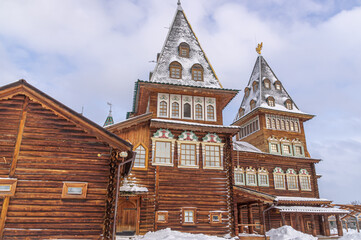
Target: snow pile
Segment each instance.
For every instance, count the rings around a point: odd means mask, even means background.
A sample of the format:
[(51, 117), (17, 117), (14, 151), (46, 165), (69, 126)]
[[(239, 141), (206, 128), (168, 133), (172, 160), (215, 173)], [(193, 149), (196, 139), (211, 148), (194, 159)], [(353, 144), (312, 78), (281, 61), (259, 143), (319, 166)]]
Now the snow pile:
[(272, 229), (267, 232), (267, 236), (270, 236), (270, 240), (317, 240), (317, 238), (312, 236), (298, 231), (289, 226), (283, 226), (281, 227), (276, 229)]
[(131, 182), (126, 178), (125, 178), (123, 182), (123, 184), (120, 188), (119, 191), (124, 192), (148, 192), (148, 189), (145, 187), (141, 187), (137, 185), (136, 184)]
[(161, 230), (154, 232), (150, 232), (146, 233), (143, 237), (139, 236), (135, 239), (140, 240), (190, 240), (226, 240), (226, 238), (222, 238), (214, 236), (210, 236), (202, 234), (198, 234), (184, 233), (177, 231), (173, 231), (169, 228)]
[[(343, 234), (345, 235), (338, 240), (361, 240), (361, 233), (358, 233), (357, 230), (353, 229), (350, 229), (349, 227), (348, 231), (345, 229), (343, 229)], [(335, 230), (336, 234), (337, 234), (337, 229)]]

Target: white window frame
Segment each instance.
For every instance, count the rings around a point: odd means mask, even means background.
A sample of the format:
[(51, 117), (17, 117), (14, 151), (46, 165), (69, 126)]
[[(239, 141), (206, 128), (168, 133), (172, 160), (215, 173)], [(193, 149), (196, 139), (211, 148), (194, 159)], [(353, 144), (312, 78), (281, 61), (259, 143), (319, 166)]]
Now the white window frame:
[[(267, 170), (262, 167), (263, 168), (259, 168), (257, 172), (258, 172), (258, 186), (267, 187), (269, 187), (269, 174)], [(268, 183), (263, 184), (261, 180), (261, 176), (265, 176), (267, 180), (265, 181)]]
[[(198, 97), (196, 96), (192, 99), (194, 100), (193, 104), (194, 114), (194, 120), (202, 120), (202, 122), (205, 118), (205, 111), (206, 113), (204, 105), (204, 98), (202, 97)], [(197, 118), (196, 113), (196, 105), (199, 104), (200, 104), (202, 108), (202, 118)]]
[[(169, 113), (170, 118), (175, 118), (180, 119), (183, 112), (182, 111), (182, 100), (181, 102), (182, 96), (180, 95), (171, 94), (170, 97), (170, 105), (169, 107), (170, 111), (170, 115)], [(173, 116), (172, 108), (173, 104), (174, 103), (178, 103), (179, 105), (179, 107), (178, 116)]]
[[(165, 118), (169, 118), (169, 94), (162, 93), (158, 93), (157, 110), (157, 117)], [(167, 107), (166, 116), (161, 116), (160, 113), (160, 104), (163, 100), (164, 101), (167, 103)]]
[[(193, 97), (189, 95), (182, 95), (182, 119), (193, 119), (193, 110), (194, 112), (193, 103)], [(184, 114), (185, 107), (184, 106), (187, 102), (190, 106), (190, 117), (185, 117)]]
[[(206, 97), (205, 99), (204, 110), (205, 114), (204, 117), (205, 115), (205, 120), (208, 121), (216, 122), (217, 120), (217, 113), (216, 102), (216, 98), (210, 98)], [(214, 119), (209, 119), (208, 116), (207, 108), (209, 105), (213, 106), (214, 112)]]
[[(235, 185), (245, 185), (245, 172), (243, 168), (240, 168), (238, 167), (234, 169), (234, 181)], [(241, 175), (238, 177), (236, 177), (237, 174)], [(235, 180), (239, 179), (242, 181), (237, 181)]]
[[(223, 149), (224, 143), (207, 143), (203, 142), (200, 144), (202, 144), (203, 162), (203, 169), (210, 169), (219, 170), (223, 170)], [(207, 166), (206, 155), (206, 146), (215, 146), (219, 147), (220, 151), (219, 155), (220, 161), (220, 166)]]
[[(288, 190), (294, 191), (298, 191), (299, 190), (298, 177), (298, 176), (295, 170), (290, 168), (288, 170), (287, 168), (286, 174), (287, 182), (287, 186)], [(293, 185), (294, 183), (295, 187), (291, 186)], [(292, 181), (294, 180), (295, 182)], [(292, 182), (292, 185), (291, 184)]]
[[(181, 168), (199, 168), (199, 148), (200, 143), (199, 142), (191, 141), (182, 141), (178, 140), (177, 142), (178, 150), (178, 167)], [(194, 145), (195, 147), (195, 154), (194, 152), (195, 162), (196, 162), (195, 165), (187, 165), (183, 164), (182, 157), (182, 145)]]
[[(134, 163), (133, 168), (136, 169), (147, 169), (148, 157), (148, 148), (142, 143), (140, 143), (134, 147), (134, 151), (137, 152), (137, 148), (141, 147), (143, 148), (145, 152), (144, 161), (144, 166), (136, 166), (136, 161), (134, 161)], [(140, 154), (137, 153), (135, 160), (140, 157)]]
[[(273, 172), (274, 184), (275, 189), (280, 190), (286, 190), (286, 187), (285, 174), (281, 168), (277, 167), (276, 167)], [(276, 181), (277, 183), (276, 179), (277, 177), (281, 177), (282, 179), (283, 186), (279, 187), (277, 186)], [(279, 169), (280, 171), (276, 170)]]
[[(306, 169), (301, 169), (299, 172), (299, 183), (301, 191), (312, 191), (311, 179), (311, 175), (309, 173)], [(302, 183), (302, 179), (300, 178), (305, 178), (307, 180), (309, 188), (304, 188), (304, 185)]]
[[(257, 186), (257, 174), (255, 169), (251, 167), (247, 167), (245, 173), (246, 171), (246, 185), (249, 186)], [(249, 180), (249, 176), (252, 176), (254, 179), (254, 183), (250, 183)]]

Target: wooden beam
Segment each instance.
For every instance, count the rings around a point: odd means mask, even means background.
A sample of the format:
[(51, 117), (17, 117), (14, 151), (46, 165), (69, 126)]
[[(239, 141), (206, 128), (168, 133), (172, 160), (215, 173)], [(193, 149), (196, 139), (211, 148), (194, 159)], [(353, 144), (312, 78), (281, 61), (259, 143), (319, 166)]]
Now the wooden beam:
[(285, 220), (285, 214), (283, 213), (281, 213), (281, 216), (282, 226), (286, 225)]
[(338, 236), (343, 236), (343, 231), (342, 224), (340, 218), (341, 217), (337, 214), (336, 216), (335, 214), (337, 227), (338, 232)]
[(328, 219), (328, 215), (324, 215), (323, 218), (324, 226), (325, 230), (325, 234), (326, 236), (330, 236), (331, 235), (330, 232), (330, 228)]
[(7, 215), (8, 206), (9, 206), (10, 197), (8, 196), (7, 195), (4, 199), (3, 203), (2, 208), (0, 219), (0, 239), (4, 239), (3, 238), (4, 229)]
[(238, 236), (239, 234), (239, 230), (238, 223), (239, 225), (238, 214), (238, 208), (237, 203), (238, 202), (234, 201), (234, 219), (235, 231), (235, 235)]
[(265, 230), (263, 227), (264, 225), (265, 227), (264, 220), (265, 220), (263, 216), (264, 207), (263, 203), (260, 203), (259, 206), (259, 212), (261, 228), (261, 233), (259, 233), (263, 235)]
[(313, 214), (311, 215), (312, 227), (312, 234), (315, 238), (316, 237), (317, 233), (316, 229), (315, 218)]
[[(252, 205), (248, 205), (247, 207), (248, 211), (248, 224), (253, 224), (253, 218)], [(249, 234), (253, 234), (254, 229), (253, 226), (249, 226), (248, 228), (249, 230)]]
[(301, 214), (299, 215), (300, 221), (300, 223), (301, 231), (305, 233), (305, 227), (303, 214)]

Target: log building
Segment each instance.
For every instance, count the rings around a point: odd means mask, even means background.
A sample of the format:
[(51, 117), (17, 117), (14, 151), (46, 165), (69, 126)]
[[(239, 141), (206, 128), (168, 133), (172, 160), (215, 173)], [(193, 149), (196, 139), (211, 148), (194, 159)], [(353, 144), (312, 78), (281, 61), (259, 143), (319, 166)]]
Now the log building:
[(134, 159), (131, 144), (85, 118), (22, 80), (0, 88), (0, 209), (1, 213), (0, 224), (0, 239), (112, 239), (113, 234), (116, 203), (117, 173), (123, 177), (129, 174)]

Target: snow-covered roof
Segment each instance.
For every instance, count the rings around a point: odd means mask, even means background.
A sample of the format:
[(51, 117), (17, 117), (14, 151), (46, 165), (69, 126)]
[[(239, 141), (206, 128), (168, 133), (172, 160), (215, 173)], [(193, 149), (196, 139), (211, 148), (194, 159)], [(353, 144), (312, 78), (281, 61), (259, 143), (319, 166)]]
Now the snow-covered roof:
[(300, 201), (305, 202), (303, 201), (316, 202), (331, 202), (333, 201), (323, 198), (314, 198), (302, 197), (298, 197), (282, 196), (277, 196), (275, 200), (278, 201)]
[(151, 121), (159, 122), (170, 123), (182, 124), (196, 126), (208, 127), (217, 128), (224, 128), (237, 129), (240, 127), (238, 126), (227, 126), (221, 125), (205, 124), (194, 122), (189, 122), (177, 120), (163, 119), (152, 119)]
[[(245, 94), (240, 107), (244, 109), (244, 112), (242, 116), (237, 115), (235, 121), (252, 111), (249, 103), (253, 100), (255, 101), (255, 109), (259, 108), (263, 108), (281, 111), (293, 113), (308, 114), (301, 111), (297, 106), (285, 89), (282, 83), (280, 91), (276, 89), (275, 82), (280, 82), (266, 61), (263, 56), (259, 55), (254, 66), (253, 71), (250, 78), (247, 86), (249, 89), (249, 94), (247, 97)], [(268, 105), (267, 100), (268, 97), (273, 97), (275, 101), (275, 106), (272, 107)], [(286, 108), (285, 101), (288, 99), (292, 101), (293, 108), (291, 109)], [(270, 88), (266, 88), (264, 85), (264, 80), (269, 78), (270, 84)], [(258, 86), (254, 92), (253, 86), (254, 82), (258, 82)]]
[(247, 142), (243, 141), (234, 141), (233, 144), (233, 149), (237, 151), (255, 152), (261, 153), (263, 152), (251, 144)]
[(311, 213), (331, 213), (344, 214), (348, 214), (349, 212), (349, 211), (342, 209), (334, 208), (318, 207), (314, 207), (296, 206), (277, 206), (275, 208), (277, 209), (281, 212), (291, 212), (306, 213), (304, 212)]
[[(170, 27), (168, 34), (161, 52), (157, 61), (157, 63), (150, 80), (151, 82), (168, 83), (191, 86), (217, 88), (222, 88), (220, 83), (204, 52), (199, 43), (186, 17), (182, 8), (178, 5), (174, 19)], [(169, 78), (169, 65), (174, 61), (179, 62), (182, 66), (182, 79)], [(192, 80), (192, 74), (191, 69), (194, 64), (200, 64), (203, 68), (203, 75), (204, 81), (196, 81)], [(178, 52), (179, 46), (183, 42), (188, 44), (190, 49), (189, 53), (189, 57), (181, 57)]]

